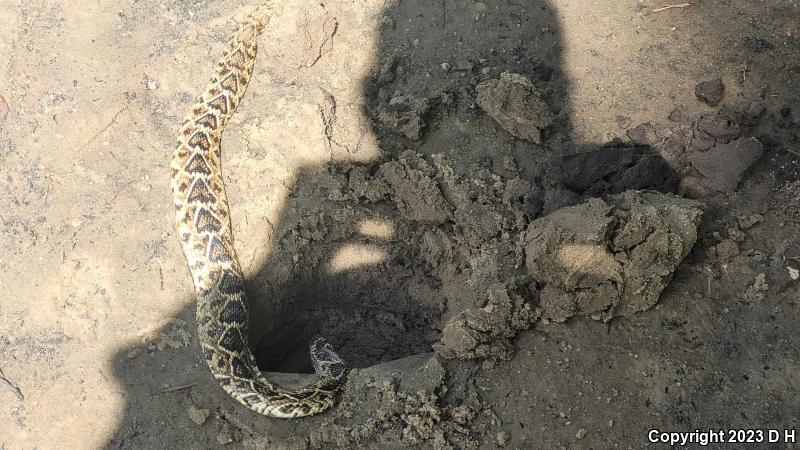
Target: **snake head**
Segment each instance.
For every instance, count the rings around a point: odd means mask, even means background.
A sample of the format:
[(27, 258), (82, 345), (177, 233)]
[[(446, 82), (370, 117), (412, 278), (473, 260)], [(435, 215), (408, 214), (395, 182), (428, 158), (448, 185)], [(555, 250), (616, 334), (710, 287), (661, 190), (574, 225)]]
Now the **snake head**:
[(346, 374), (347, 368), (344, 362), (333, 349), (330, 343), (322, 337), (317, 337), (311, 344), (309, 348), (313, 365), (316, 373), (323, 379), (328, 380), (340, 380)]

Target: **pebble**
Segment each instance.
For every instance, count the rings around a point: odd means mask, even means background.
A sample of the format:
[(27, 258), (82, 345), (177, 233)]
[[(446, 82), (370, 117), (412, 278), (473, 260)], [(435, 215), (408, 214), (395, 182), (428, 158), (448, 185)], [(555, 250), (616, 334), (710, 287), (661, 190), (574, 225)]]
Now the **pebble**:
[(447, 62), (441, 64), (441, 66), (442, 70), (447, 71), (448, 71), (451, 69), (452, 65), (449, 63), (445, 63)]
[(507, 432), (503, 431), (499, 431), (496, 437), (496, 438), (498, 446), (502, 447), (506, 447), (508, 444), (510, 438)]
[(218, 434), (216, 438), (218, 443), (221, 445), (225, 445), (229, 444), (233, 442), (233, 436), (230, 430), (225, 429)]
[(193, 405), (189, 407), (188, 414), (191, 420), (194, 424), (199, 426), (205, 423), (210, 415), (210, 409), (201, 409), (197, 408)]
[(158, 82), (147, 75), (145, 75), (142, 82), (145, 86), (147, 90), (155, 90), (159, 89), (160, 86)]
[(576, 438), (578, 439), (582, 439), (586, 436), (587, 432), (587, 430), (582, 428), (576, 432)]
[(759, 273), (756, 277), (753, 285), (753, 289), (757, 292), (765, 292), (769, 290), (769, 286), (767, 282), (765, 273)]
[(785, 261), (786, 267), (789, 273), (789, 276), (792, 281), (797, 281), (800, 277), (800, 260), (797, 258), (786, 258)]

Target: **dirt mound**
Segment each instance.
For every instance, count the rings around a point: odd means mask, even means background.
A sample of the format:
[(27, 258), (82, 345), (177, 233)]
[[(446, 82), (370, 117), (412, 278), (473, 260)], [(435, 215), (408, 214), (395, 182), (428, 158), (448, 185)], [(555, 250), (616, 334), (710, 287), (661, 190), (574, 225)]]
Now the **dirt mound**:
[(526, 234), (526, 264), (533, 277), (545, 285), (540, 293), (544, 317), (560, 323), (577, 314), (588, 315), (595, 319), (606, 321), (618, 315), (628, 315), (649, 309), (656, 304), (661, 293), (669, 282), (675, 269), (689, 253), (697, 238), (697, 227), (703, 212), (698, 202), (666, 194), (632, 191), (627, 191), (606, 200), (593, 199), (583, 204), (562, 209), (531, 223)]

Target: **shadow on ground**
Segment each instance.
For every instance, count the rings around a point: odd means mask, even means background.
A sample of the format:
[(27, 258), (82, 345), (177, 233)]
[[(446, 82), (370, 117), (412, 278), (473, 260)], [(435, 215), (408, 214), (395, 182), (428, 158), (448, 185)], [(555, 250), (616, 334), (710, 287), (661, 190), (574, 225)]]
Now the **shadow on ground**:
[[(479, 399), (500, 419), (491, 419), (491, 434), (471, 436), (485, 447), (494, 446), (500, 429), (513, 435), (512, 445), (523, 447), (534, 442), (550, 447), (569, 442), (593, 429), (592, 443), (613, 437), (623, 443), (644, 442), (647, 426), (680, 429), (729, 424), (755, 426), (796, 424), (797, 418), (767, 401), (768, 395), (780, 400), (791, 384), (792, 346), (780, 334), (791, 327), (790, 317), (772, 314), (770, 305), (749, 306), (738, 303), (726, 307), (743, 314), (739, 320), (721, 314), (716, 303), (729, 301), (721, 293), (706, 293), (697, 271), (683, 265), (664, 294), (664, 307), (605, 327), (584, 321), (541, 328), (518, 338), (519, 354), (511, 361), (496, 365), (467, 362), (449, 362), (447, 405), (455, 406)], [(568, 81), (561, 68), (562, 36), (551, 6), (541, 0), (519, 4), (510, 0), (463, 7), (458, 2), (399, 1), (386, 9), (374, 76), (364, 81), (365, 114), (372, 119), (387, 161), (410, 148), (427, 157), (445, 153), (459, 176), (472, 180), (481, 170), (510, 175), (508, 161), (515, 161), (519, 175), (541, 190), (539, 204), (525, 219), (580, 201), (583, 196), (616, 192), (614, 170), (604, 174), (594, 158), (573, 155), (610, 154), (609, 166), (625, 168), (650, 157), (652, 172), (644, 172), (635, 188), (675, 189), (677, 177), (647, 146), (572, 146)], [(274, 234), (270, 259), (246, 285), (253, 308), (250, 330), (261, 367), (270, 371), (311, 372), (304, 348), (313, 335), (324, 334), (354, 367), (365, 367), (430, 350), (442, 330), (442, 318), (452, 309), (418, 259), (420, 242), (371, 237), (360, 232), (358, 220), (339, 226), (335, 239), (318, 239), (308, 253), (293, 255), (277, 243), (310, 228), (296, 227), (304, 199), (325, 203), (325, 193), (307, 186), (331, 184), (329, 178), (346, 177), (353, 164), (303, 168)], [(122, 349), (115, 357), (115, 375), (125, 389), (126, 405), (117, 431), (107, 448), (216, 448), (219, 436), (231, 436), (237, 444), (246, 436), (260, 436), (265, 448), (306, 448), (309, 432), (320, 425), (325, 416), (293, 421), (264, 419), (236, 405), (218, 386), (207, 371), (193, 336), (190, 346), (128, 357), (130, 349)], [(527, 75), (542, 91), (557, 119), (546, 135), (546, 147), (510, 137), (474, 105), (476, 83), (506, 70)], [(409, 96), (428, 99), (432, 106), (420, 116), (425, 125), (422, 139), (402, 135), (382, 121), (381, 113), (394, 97)], [(348, 243), (378, 248), (381, 259), (332, 274), (327, 263)], [(377, 201), (364, 206), (355, 201), (351, 206), (381, 221), (396, 222), (400, 216), (394, 203)], [(210, 409), (215, 416), (200, 428), (191, 421), (187, 411), (192, 407)], [(193, 310), (180, 314), (193, 334)], [(321, 210), (332, 215), (342, 203), (330, 203)], [(700, 266), (704, 256), (693, 253), (688, 263)], [(367, 166), (373, 173), (381, 161)], [(785, 378), (773, 378), (776, 368)], [(422, 285), (429, 295), (417, 294)]]

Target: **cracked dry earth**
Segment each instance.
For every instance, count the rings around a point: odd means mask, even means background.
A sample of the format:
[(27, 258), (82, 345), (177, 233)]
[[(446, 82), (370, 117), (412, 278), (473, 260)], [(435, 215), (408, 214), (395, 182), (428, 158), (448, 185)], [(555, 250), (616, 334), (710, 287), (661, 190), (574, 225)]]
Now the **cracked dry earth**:
[(642, 448), (649, 429), (757, 428), (798, 429), (798, 271), (800, 267), (800, 133), (800, 8), (795, 1), (731, 2), (713, 0), (665, 11), (646, 1), (424, 1), (420, 0), (291, 2), (263, 35), (252, 83), (223, 140), (224, 174), (251, 308), (250, 340), (261, 366), (282, 383), (300, 383), (311, 368), (304, 349), (313, 335), (326, 335), (354, 368), (338, 407), (322, 416), (287, 422), (259, 417), (228, 399), (207, 371), (196, 344), (192, 284), (173, 230), (168, 166), (178, 122), (208, 77), (230, 31), (257, 2), (160, 0), (84, 1), (9, 0), (0, 4), (0, 52), (7, 62), (0, 85), (0, 327), (0, 449), (65, 448), (438, 448)]

